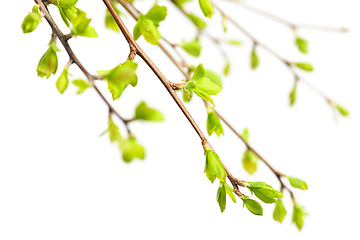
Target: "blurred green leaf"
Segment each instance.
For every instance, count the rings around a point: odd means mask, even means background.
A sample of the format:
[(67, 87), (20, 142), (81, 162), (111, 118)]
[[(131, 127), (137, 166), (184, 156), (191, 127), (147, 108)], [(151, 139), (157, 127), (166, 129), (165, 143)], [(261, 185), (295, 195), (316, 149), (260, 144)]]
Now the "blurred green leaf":
[(254, 174), (255, 173), (257, 169), (258, 157), (254, 152), (250, 150), (246, 150), (243, 155), (243, 157), (242, 161), (244, 169), (250, 174)]
[(297, 62), (299, 63), (295, 63), (295, 66), (302, 70), (306, 71), (311, 72), (313, 71), (313, 67), (312, 64), (303, 62)]
[(309, 214), (305, 212), (304, 211), (304, 207), (299, 205), (296, 203), (294, 203), (293, 214), (292, 219), (292, 223), (294, 223), (297, 227), (300, 231), (301, 230), (304, 224), (304, 217)]
[(250, 66), (251, 64), (251, 69), (255, 69), (254, 70), (259, 66), (259, 58), (256, 51), (256, 48), (254, 47), (251, 52), (250, 63), (251, 63)]
[(226, 189), (224, 184), (220, 183), (220, 185), (217, 192), (217, 201), (219, 205), (221, 212), (223, 212), (225, 210), (226, 206)]
[(64, 93), (67, 88), (69, 83), (68, 74), (68, 66), (65, 66), (64, 70), (63, 68), (63, 71), (59, 77), (56, 83), (56, 86), (58, 90), (60, 93), (60, 94)]
[(91, 87), (91, 85), (89, 83), (82, 79), (77, 79), (72, 81), (73, 85), (77, 86), (78, 88), (77, 94), (81, 94), (82, 93), (87, 89)]
[(308, 42), (307, 40), (302, 38), (298, 36), (297, 36), (295, 40), (295, 44), (300, 52), (305, 54), (308, 53)]
[(290, 90), (289, 98), (290, 106), (293, 106), (295, 104), (297, 96), (297, 81), (295, 81), (295, 82), (291, 91)]
[(284, 205), (281, 199), (277, 199), (273, 214), (273, 216), (274, 220), (279, 222), (282, 223), (287, 213)]
[(346, 117), (350, 115), (347, 109), (346, 109), (342, 106), (338, 104), (334, 104), (334, 105), (336, 109), (341, 115)]
[(304, 181), (300, 179), (288, 176), (287, 177), (290, 183), (294, 188), (298, 188), (303, 190), (307, 190), (308, 188), (308, 187), (305, 181)]
[(201, 56), (200, 55), (201, 50), (201, 46), (198, 40), (197, 39), (189, 42), (185, 42), (181, 44), (180, 43), (180, 47), (186, 51), (186, 52), (192, 56), (197, 57)]
[(205, 17), (211, 18), (214, 13), (214, 9), (213, 6), (209, 0), (199, 0), (199, 4), (202, 11)]
[(207, 131), (210, 136), (211, 136), (214, 131), (219, 138), (220, 134), (224, 135), (223, 128), (221, 124), (220, 120), (217, 115), (216, 115), (214, 111), (211, 110), (211, 108), (208, 108), (208, 114), (206, 128), (207, 126)]
[(157, 122), (164, 121), (165, 119), (162, 113), (159, 111), (149, 107), (147, 105), (143, 100), (136, 108), (135, 112), (135, 116), (134, 119), (137, 120), (155, 121)]

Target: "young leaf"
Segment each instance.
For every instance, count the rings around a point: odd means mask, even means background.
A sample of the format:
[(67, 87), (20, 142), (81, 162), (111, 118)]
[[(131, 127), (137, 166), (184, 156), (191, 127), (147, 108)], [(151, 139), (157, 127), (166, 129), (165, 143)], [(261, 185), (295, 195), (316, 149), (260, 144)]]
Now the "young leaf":
[(295, 40), (295, 44), (300, 52), (305, 54), (308, 53), (308, 42), (307, 40), (302, 38), (298, 36), (297, 36)]
[(303, 190), (307, 190), (308, 188), (308, 187), (305, 181), (304, 181), (300, 179), (288, 176), (287, 177), (290, 183), (294, 188), (298, 188)]
[(77, 94), (81, 94), (83, 92), (87, 89), (91, 87), (91, 85), (87, 82), (82, 79), (77, 79), (72, 81), (73, 85), (77, 86), (78, 88)]
[(233, 191), (233, 187), (228, 184), (225, 182), (223, 182), (224, 185), (226, 189), (226, 194), (228, 194), (228, 195), (234, 203), (236, 203), (236, 199), (234, 194)]
[(98, 36), (94, 28), (89, 25), (91, 21), (91, 19), (87, 18), (86, 13), (80, 9), (73, 6), (65, 8), (65, 7), (58, 6), (61, 15), (65, 23), (69, 26), (69, 23), (66, 21), (69, 20), (72, 24), (71, 32), (73, 36), (81, 36), (93, 38)]
[(183, 49), (189, 54), (192, 56), (197, 57), (201, 56), (200, 55), (201, 50), (201, 46), (198, 40), (192, 40), (194, 41), (186, 42), (183, 43), (179, 46)]
[(187, 15), (189, 18), (197, 28), (201, 29), (205, 29), (207, 25), (206, 22), (199, 17), (192, 13), (190, 13)]
[(243, 155), (243, 157), (242, 161), (244, 169), (250, 174), (254, 174), (256, 172), (257, 168), (258, 157), (254, 152), (250, 150), (246, 150)]
[(147, 104), (143, 101), (139, 103), (139, 104), (136, 108), (135, 112), (135, 116), (134, 119), (137, 120), (155, 121), (157, 122), (164, 121), (165, 119), (162, 113), (159, 111), (149, 107), (148, 108)]
[(296, 101), (297, 91), (297, 82), (296, 80), (291, 91), (290, 90), (289, 99), (290, 106), (293, 106), (294, 105)]
[(297, 62), (299, 63), (295, 63), (295, 66), (302, 70), (310, 72), (314, 71), (313, 70), (313, 66), (309, 63), (301, 62)]
[(223, 73), (226, 77), (229, 73), (230, 69), (230, 63), (228, 60), (225, 65), (223, 71)]
[(280, 192), (272, 188), (273, 187), (263, 182), (248, 182), (250, 191), (254, 193), (259, 199), (265, 203), (275, 203), (278, 198), (282, 198), (283, 196), (284, 195)]
[(243, 44), (241, 41), (235, 40), (227, 40), (226, 43), (233, 45), (239, 46)]
[(109, 117), (108, 124), (108, 128), (107, 130), (109, 134), (109, 137), (111, 142), (115, 142), (119, 143), (122, 142), (123, 139), (121, 135), (118, 127), (113, 121), (112, 117), (110, 115)]
[(206, 101), (209, 101), (214, 107), (215, 105), (213, 99), (205, 92), (197, 88), (196, 88), (192, 91), (194, 91), (194, 93)]
[(56, 52), (60, 51), (56, 45), (56, 41), (51, 41), (49, 44), (49, 48), (41, 58), (38, 64), (37, 69), (38, 76), (42, 77), (46, 76), (48, 79), (51, 75), (56, 73), (58, 66), (58, 60)]
[(137, 158), (142, 160), (145, 159), (145, 151), (144, 147), (137, 142), (135, 137), (134, 136), (130, 136), (128, 140), (122, 141), (119, 145), (120, 150), (121, 148), (122, 153), (122, 157), (125, 162), (130, 162), (134, 159)]
[(39, 5), (36, 4), (32, 9), (32, 13), (31, 11), (25, 18), (22, 24), (22, 27), (23, 33), (28, 33), (32, 32), (36, 29), (38, 25), (41, 21), (41, 16), (38, 9), (39, 9)]
[(223, 182), (225, 182), (226, 177), (226, 173), (223, 166), (222, 165), (217, 154), (213, 151), (207, 147), (205, 150), (205, 157), (206, 155), (205, 164), (205, 171), (206, 175), (211, 182), (213, 183), (217, 177), (219, 179)]
[(287, 213), (285, 208), (281, 199), (278, 199), (276, 202), (275, 208), (274, 209), (273, 216), (274, 220), (280, 222), (278, 223), (282, 223)]
[(263, 210), (261, 204), (254, 200), (247, 198), (249, 197), (245, 197), (241, 200), (243, 200), (243, 203), (251, 213), (262, 216), (263, 214)]
[(309, 214), (304, 212), (304, 207), (299, 205), (296, 203), (294, 203), (293, 213), (292, 218), (292, 223), (294, 223), (300, 231), (302, 229), (304, 222), (304, 216), (308, 215)]
[(147, 12), (148, 13), (144, 16), (154, 22), (154, 23), (157, 27), (161, 21), (165, 20), (165, 19), (167, 15), (167, 8), (164, 6), (155, 5)]
[(242, 136), (246, 141), (247, 143), (249, 140), (249, 131), (246, 127), (243, 131)]
[(341, 115), (346, 117), (349, 116), (349, 113), (347, 109), (346, 109), (342, 106), (338, 104), (336, 104), (334, 105), (336, 109)]
[(59, 77), (56, 83), (56, 86), (58, 90), (60, 93), (60, 94), (64, 93), (67, 88), (69, 83), (68, 76), (68, 66), (65, 66), (64, 70), (63, 68), (63, 71)]
[(255, 69), (254, 70), (259, 66), (259, 58), (256, 51), (256, 48), (254, 47), (251, 52), (250, 63), (251, 63), (250, 66), (251, 64), (251, 69)]
[(125, 63), (121, 64), (114, 68), (110, 70), (105, 71), (103, 70), (98, 71), (98, 75), (108, 82), (108, 87), (112, 95), (113, 100), (114, 100), (118, 99), (121, 95), (122, 93), (129, 84), (134, 87), (137, 85), (137, 81), (138, 79), (136, 73), (137, 65), (138, 64), (132, 61), (128, 60)]
[(199, 4), (202, 11), (205, 17), (211, 18), (214, 13), (214, 9), (213, 6), (209, 0), (199, 0)]
[(225, 210), (226, 206), (226, 189), (224, 184), (220, 183), (220, 185), (217, 192), (217, 201), (219, 205), (221, 212), (223, 212)]
[(200, 80), (196, 82), (196, 89), (198, 89), (208, 94), (209, 95), (215, 95), (221, 91), (221, 88), (216, 84), (208, 78), (206, 77), (205, 77)]
[(214, 72), (209, 70), (205, 70), (205, 77), (209, 79), (215, 84), (219, 87), (220, 91), (222, 90), (222, 82), (221, 78), (218, 74)]
[(191, 91), (183, 90), (183, 98), (184, 102), (190, 102), (192, 98), (192, 92)]
[(212, 111), (209, 107), (208, 110), (208, 114), (206, 128), (207, 126), (207, 131), (210, 137), (214, 131), (218, 137), (222, 134), (223, 135), (224, 135), (223, 128), (221, 124), (220, 120), (217, 115), (216, 115), (214, 111)]
[(191, 78), (192, 81), (196, 82), (202, 79), (205, 75), (205, 70), (202, 64), (199, 64), (194, 73), (192, 77)]

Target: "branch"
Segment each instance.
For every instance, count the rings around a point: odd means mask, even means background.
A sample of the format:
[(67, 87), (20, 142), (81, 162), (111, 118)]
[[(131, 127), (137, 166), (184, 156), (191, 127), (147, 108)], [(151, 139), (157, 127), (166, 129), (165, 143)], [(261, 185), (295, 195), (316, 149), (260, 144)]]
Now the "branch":
[(57, 36), (57, 37), (60, 41), (64, 47), (70, 59), (71, 63), (75, 63), (84, 74), (87, 78), (91, 85), (95, 90), (108, 107), (109, 108), (109, 112), (115, 114), (124, 124), (129, 135), (131, 132), (129, 128), (127, 120), (122, 117), (111, 105), (106, 99), (104, 96), (95, 84), (95, 80), (100, 78), (98, 77), (100, 76), (95, 76), (89, 73), (76, 56), (68, 43), (68, 41), (71, 37), (71, 35), (67, 34), (68, 35), (63, 34), (55, 22), (44, 3), (40, 0), (35, 0), (36, 4), (38, 4), (41, 11), (44, 15), (45, 18), (52, 29), (53, 34), (52, 37)]

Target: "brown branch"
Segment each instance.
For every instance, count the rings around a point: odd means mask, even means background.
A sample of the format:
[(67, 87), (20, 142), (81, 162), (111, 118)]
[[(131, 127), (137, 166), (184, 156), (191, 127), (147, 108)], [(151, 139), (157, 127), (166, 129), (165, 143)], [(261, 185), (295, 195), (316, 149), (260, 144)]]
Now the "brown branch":
[(62, 33), (62, 32), (57, 25), (48, 10), (44, 3), (40, 0), (35, 0), (36, 4), (38, 4), (40, 9), (51, 28), (52, 30), (52, 37), (56, 36), (60, 41), (64, 47), (69, 57), (71, 62), (76, 64), (79, 68), (84, 74), (87, 78), (91, 85), (95, 90), (108, 107), (110, 112), (116, 115), (124, 124), (128, 133), (131, 134), (131, 132), (128, 125), (126, 121), (112, 106), (106, 99), (104, 96), (95, 84), (95, 80), (100, 78), (97, 76), (95, 76), (89, 73), (79, 60), (68, 43), (68, 40), (71, 38), (69, 34), (66, 35)]
[[(215, 152), (214, 150), (197, 124), (181, 101), (176, 93), (173, 89), (170, 82), (166, 78), (162, 73), (145, 53), (137, 43), (132, 36), (112, 5), (110, 0), (103, 0), (104, 3), (116, 22), (125, 38), (128, 42), (128, 44), (136, 49), (137, 53), (143, 60), (158, 78), (162, 83), (178, 106), (186, 117), (198, 135), (201, 141), (203, 148), (207, 145)], [(219, 159), (227, 175), (227, 177), (233, 186), (236, 194), (240, 193), (237, 183), (236, 179), (227, 168), (220, 158)]]

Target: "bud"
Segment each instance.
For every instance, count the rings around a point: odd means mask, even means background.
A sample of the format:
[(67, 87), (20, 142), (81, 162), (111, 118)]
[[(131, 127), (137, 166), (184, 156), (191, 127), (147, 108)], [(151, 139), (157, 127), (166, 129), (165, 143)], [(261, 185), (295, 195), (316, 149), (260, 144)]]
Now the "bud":
[(39, 5), (35, 5), (32, 10), (25, 18), (22, 24), (22, 29), (24, 33), (28, 33), (32, 32), (36, 29), (38, 25), (41, 20), (41, 16), (38, 10), (39, 9)]
[(63, 71), (59, 77), (56, 83), (56, 86), (61, 95), (63, 93), (64, 93), (68, 86), (69, 82), (68, 75), (68, 71), (69, 65), (66, 65), (63, 70)]
[(55, 74), (57, 70), (58, 66), (58, 60), (56, 52), (60, 51), (56, 45), (56, 41), (51, 41), (49, 44), (49, 48), (41, 58), (38, 64), (37, 70), (38, 76), (42, 77), (47, 76), (45, 77), (49, 78), (51, 74)]

